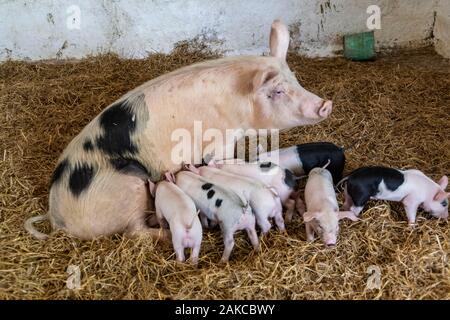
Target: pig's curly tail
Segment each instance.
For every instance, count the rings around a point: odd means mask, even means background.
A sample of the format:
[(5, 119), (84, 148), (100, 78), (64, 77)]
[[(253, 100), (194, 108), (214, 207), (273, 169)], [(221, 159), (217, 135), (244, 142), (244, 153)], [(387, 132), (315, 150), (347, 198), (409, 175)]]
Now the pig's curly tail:
[(338, 182), (335, 187), (337, 191), (338, 190), (339, 191), (341, 186), (348, 180), (349, 176), (347, 176), (345, 177)]
[(49, 215), (47, 212), (46, 214), (33, 217), (31, 217), (25, 221), (24, 226), (24, 227), (31, 235), (37, 239), (41, 240), (45, 240), (49, 237), (47, 234), (40, 232), (34, 228), (33, 224), (40, 221), (47, 220), (49, 219)]

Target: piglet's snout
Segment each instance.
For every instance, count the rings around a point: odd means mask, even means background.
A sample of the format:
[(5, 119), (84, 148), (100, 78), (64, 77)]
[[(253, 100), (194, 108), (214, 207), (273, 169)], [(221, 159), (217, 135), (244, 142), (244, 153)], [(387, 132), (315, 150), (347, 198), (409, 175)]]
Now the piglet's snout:
[(325, 118), (326, 118), (331, 114), (332, 110), (332, 104), (333, 104), (331, 100), (322, 100), (322, 104), (319, 108), (318, 113), (320, 117)]

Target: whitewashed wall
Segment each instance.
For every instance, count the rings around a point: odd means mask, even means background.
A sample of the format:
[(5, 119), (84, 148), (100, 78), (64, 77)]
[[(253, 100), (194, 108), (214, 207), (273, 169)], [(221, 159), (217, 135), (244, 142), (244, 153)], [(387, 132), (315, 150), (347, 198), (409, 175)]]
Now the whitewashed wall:
[[(257, 0), (108, 0), (61, 0), (57, 1), (43, 0), (0, 0), (0, 60), (10, 59), (29, 59), (80, 58), (87, 55), (111, 51), (126, 57), (144, 57), (151, 52), (170, 52), (178, 41), (197, 39), (227, 54), (260, 54), (267, 51), (269, 29), (273, 19), (280, 18), (290, 26), (293, 47), (302, 53), (312, 56), (330, 56), (342, 50), (342, 36), (347, 33), (367, 31), (366, 22), (369, 15), (366, 11), (367, 7), (374, 4), (380, 6), (382, 14), (381, 29), (376, 31), (377, 48), (394, 47), (417, 47), (432, 42), (431, 34), (441, 35), (442, 52), (448, 52), (448, 28), (449, 0)], [(74, 4), (80, 11), (80, 16), (73, 8)], [(433, 25), (440, 28), (433, 33)], [(79, 24), (80, 29), (70, 29)], [(440, 12), (435, 16), (435, 10), (448, 12)]]
[(436, 51), (445, 57), (450, 58), (450, 0), (440, 0), (436, 12), (434, 33), (433, 34), (435, 38), (435, 45)]

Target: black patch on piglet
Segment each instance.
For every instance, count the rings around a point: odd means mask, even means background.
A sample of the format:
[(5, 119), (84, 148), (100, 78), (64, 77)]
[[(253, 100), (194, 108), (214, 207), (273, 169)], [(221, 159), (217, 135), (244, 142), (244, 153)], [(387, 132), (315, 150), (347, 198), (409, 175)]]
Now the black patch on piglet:
[(68, 160), (67, 159), (63, 159), (57, 166), (54, 171), (51, 180), (51, 185), (55, 184), (55, 183), (59, 182), (62, 176), (69, 164)]
[(385, 167), (374, 166), (372, 167), (362, 167), (353, 171), (347, 178), (347, 191), (356, 206), (361, 207), (372, 197), (378, 194), (379, 190), (379, 185), (383, 180), (388, 190), (393, 191), (397, 190), (399, 186), (403, 184), (405, 180), (403, 173), (399, 170)]
[(95, 148), (94, 147), (91, 140), (89, 139), (87, 139), (83, 144), (83, 148), (86, 152), (91, 151)]
[(122, 157), (118, 158), (110, 159), (110, 162), (115, 169), (124, 174), (136, 176), (145, 180), (147, 180), (150, 176), (148, 171), (144, 165), (137, 160), (130, 158), (123, 158)]
[(262, 171), (267, 171), (274, 167), (275, 166), (274, 163), (270, 162), (264, 162), (259, 165), (259, 166)]
[(214, 196), (215, 192), (212, 188), (211, 190), (209, 190), (207, 194), (207, 198), (210, 199)]
[(289, 169), (285, 169), (284, 171), (285, 173), (284, 178), (284, 182), (289, 188), (293, 189), (295, 188), (297, 184), (297, 180), (296, 180), (294, 175)]
[(314, 142), (310, 143), (300, 144), (296, 146), (297, 153), (302, 163), (304, 172), (308, 175), (313, 168), (322, 167), (330, 160), (330, 164), (326, 167), (332, 175), (334, 184), (335, 184), (341, 180), (345, 164), (345, 158), (344, 149), (330, 142)]
[(217, 198), (219, 199), (216, 199), (215, 205), (216, 207), (220, 207), (223, 201), (224, 200)]
[(213, 187), (213, 184), (211, 183), (206, 183), (202, 185), (202, 189), (204, 190), (208, 190)]
[(131, 134), (136, 130), (136, 115), (126, 101), (122, 101), (114, 104), (107, 109), (100, 115), (99, 122), (100, 126), (103, 130), (103, 134), (96, 139), (96, 144), (99, 149), (112, 156), (118, 156), (131, 155), (137, 153), (137, 147), (131, 140)]
[(94, 177), (95, 171), (92, 165), (86, 163), (82, 163), (76, 165), (72, 171), (69, 178), (69, 188), (75, 197), (78, 197), (83, 191), (87, 189), (92, 181), (93, 177)]

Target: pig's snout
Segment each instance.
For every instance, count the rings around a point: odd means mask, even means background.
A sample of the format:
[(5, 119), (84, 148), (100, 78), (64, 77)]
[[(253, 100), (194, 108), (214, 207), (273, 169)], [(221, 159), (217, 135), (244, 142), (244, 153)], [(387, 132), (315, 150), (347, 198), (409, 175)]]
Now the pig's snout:
[(324, 101), (326, 100), (324, 100), (318, 112), (320, 117), (325, 118), (326, 118), (331, 114), (332, 110), (332, 101), (330, 100)]
[(334, 247), (336, 244), (337, 240), (335, 236), (331, 235), (329, 236), (325, 236), (323, 240), (324, 240), (324, 243), (326, 247)]

